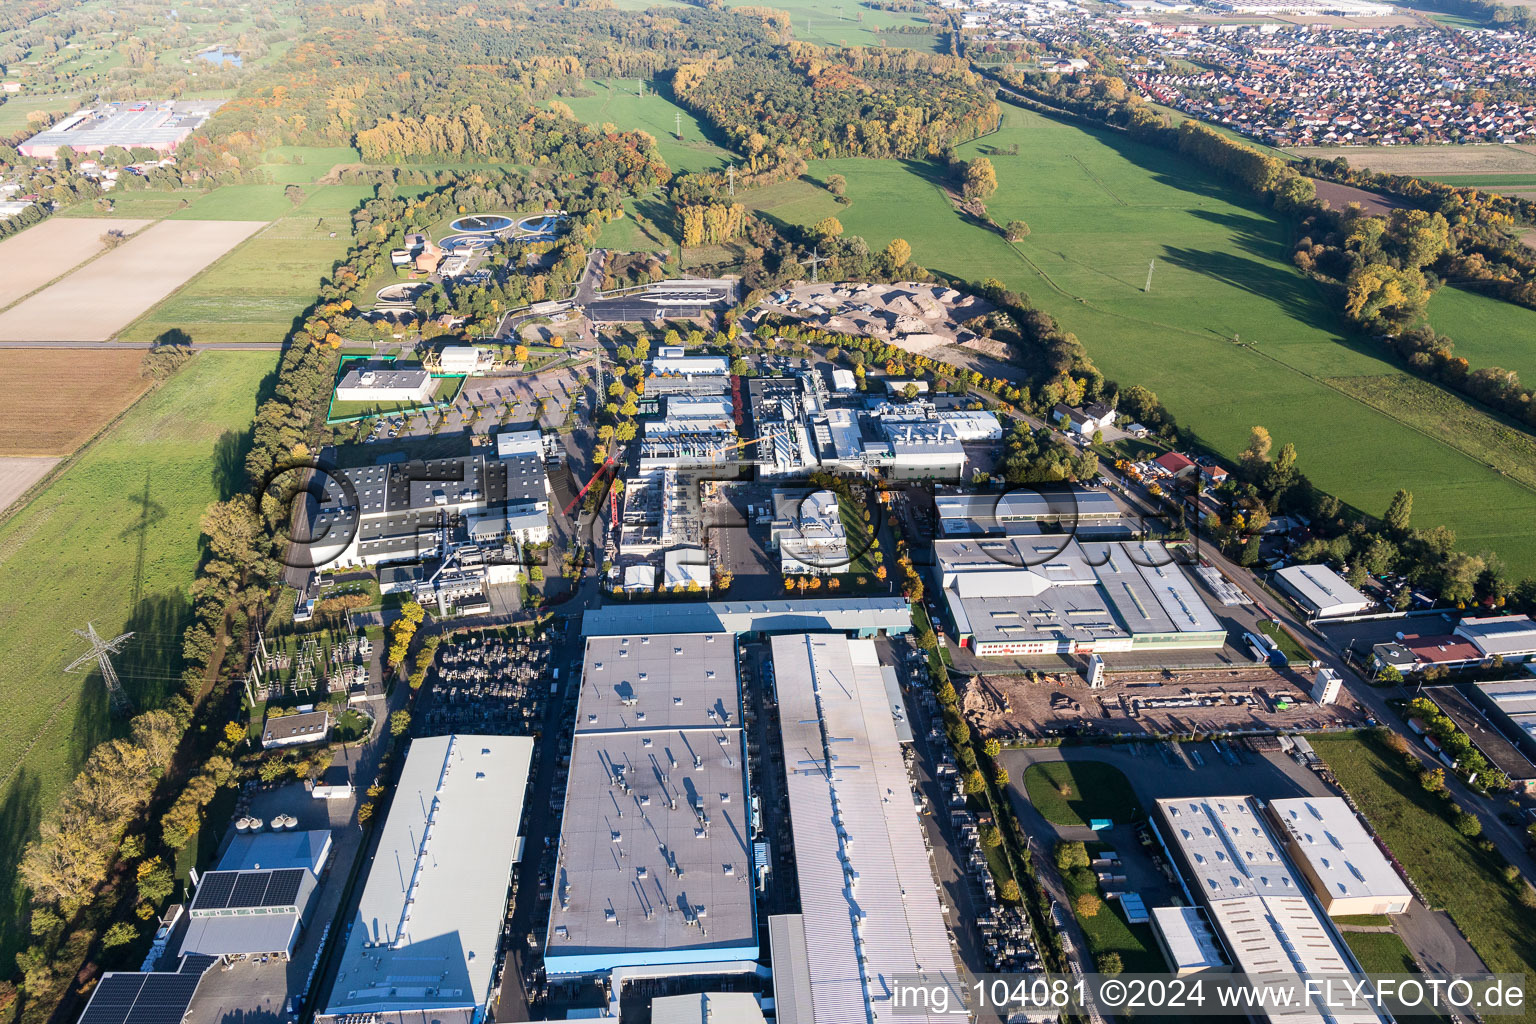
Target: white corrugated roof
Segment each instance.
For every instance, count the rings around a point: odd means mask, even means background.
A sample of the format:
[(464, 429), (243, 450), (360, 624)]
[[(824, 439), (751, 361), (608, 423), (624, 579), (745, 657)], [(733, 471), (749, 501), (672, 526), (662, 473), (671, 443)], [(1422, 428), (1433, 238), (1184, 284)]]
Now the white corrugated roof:
[(773, 638), (773, 655), (815, 1024), (866, 1024), (870, 1013), (887, 1014), (891, 981), (899, 974), (955, 972), (954, 960), (873, 641), (826, 634), (800, 634)]
[(483, 1006), (489, 995), (534, 743), (530, 737), (455, 735), (413, 740), (350, 931), (326, 1013), (337, 1014)]

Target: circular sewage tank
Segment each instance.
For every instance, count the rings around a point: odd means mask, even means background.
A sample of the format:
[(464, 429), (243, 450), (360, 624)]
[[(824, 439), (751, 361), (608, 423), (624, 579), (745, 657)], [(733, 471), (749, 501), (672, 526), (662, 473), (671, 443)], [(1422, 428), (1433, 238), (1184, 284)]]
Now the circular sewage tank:
[(550, 213), (534, 215), (520, 219), (516, 225), (519, 232), (548, 237), (541, 237), (535, 240), (552, 240), (554, 235), (564, 218), (559, 214)]
[(400, 283), (388, 285), (380, 289), (376, 294), (377, 302), (383, 304), (413, 304), (418, 297), (430, 291), (432, 285), (422, 282), (415, 283)]
[(461, 217), (450, 223), (451, 231), (469, 234), (490, 234), (511, 228), (515, 223), (511, 217), (499, 214), (483, 214)]
[(440, 242), (441, 248), (451, 251), (456, 249), (465, 248), (483, 252), (488, 250), (494, 245), (496, 240), (491, 236), (484, 234), (461, 234), (447, 237)]

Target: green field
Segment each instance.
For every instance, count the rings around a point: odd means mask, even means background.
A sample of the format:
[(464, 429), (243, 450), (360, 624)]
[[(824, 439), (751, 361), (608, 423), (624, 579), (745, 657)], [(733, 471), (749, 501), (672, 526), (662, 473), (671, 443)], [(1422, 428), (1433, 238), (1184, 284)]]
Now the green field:
[[(656, 91), (656, 84), (645, 82), (645, 96), (639, 96), (640, 82), (633, 79), (602, 79), (586, 83), (592, 95), (561, 97), (579, 119), (595, 126), (610, 123), (622, 130), (639, 130), (650, 134), (656, 141), (658, 152), (673, 171), (700, 171), (722, 168), (733, 160), (732, 154), (706, 139), (705, 126), (687, 110)], [(682, 138), (677, 135), (677, 116), (681, 114)]]
[(792, 33), (796, 39), (827, 46), (881, 46), (938, 51), (940, 37), (932, 34), (904, 34), (892, 30), (904, 25), (923, 25), (927, 20), (913, 14), (865, 8), (856, 0), (786, 0), (764, 5), (755, 4), (750, 0), (727, 0), (727, 7), (750, 6), (766, 6), (788, 13), (792, 20)]
[(1308, 660), (1308, 656), (1292, 634), (1283, 627), (1271, 621), (1266, 620), (1258, 622), (1258, 629), (1267, 636), (1274, 640), (1277, 646), (1290, 662), (1294, 664)]
[(1505, 422), (1471, 405), (1429, 382), (1404, 374), (1392, 374), (1379, 377), (1347, 377), (1330, 379), (1341, 390), (1429, 436), (1433, 436), (1526, 487), (1536, 488), (1536, 437), (1522, 428)]
[(1434, 293), (1428, 306), (1428, 319), (1431, 327), (1455, 341), (1454, 355), (1467, 359), (1472, 369), (1495, 366), (1516, 372), (1527, 387), (1536, 385), (1536, 311), (1462, 288), (1442, 287)]
[(0, 107), (0, 135), (9, 135), (21, 132), (28, 127), (28, 114), (35, 110), (61, 114), (72, 112), (78, 103), (72, 95), (60, 94), (56, 95), (25, 96), (11, 95)]
[[(62, 668), (81, 651), (71, 630), (92, 622), (104, 637), (134, 631), (115, 667), (139, 707), (154, 705), (178, 688), (181, 633), (190, 607), (188, 593), (201, 553), (198, 521), (207, 504), (237, 486), (243, 466), (242, 439), (253, 418), (260, 382), (275, 368), (274, 354), (207, 351), (195, 357), (176, 377), (140, 401), (108, 434), (87, 449), (32, 502), (0, 527), (0, 679), (0, 892), (12, 893), (16, 858), (89, 750), (113, 731), (104, 689), (96, 672), (65, 675)], [(0, 960), (15, 951), (17, 906), (8, 903), (0, 917)]]
[(1116, 824), (1125, 824), (1143, 816), (1143, 812), (1127, 779), (1118, 769), (1106, 763), (1094, 761), (1057, 761), (1032, 764), (1025, 771), (1023, 781), (1029, 800), (1047, 821), (1059, 826), (1086, 827), (1092, 818), (1108, 818)]
[[(1502, 864), (1457, 831), (1441, 816), (1442, 798), (1428, 793), (1403, 767), (1401, 757), (1385, 747), (1373, 733), (1356, 736), (1313, 736), (1309, 739), (1380, 836), (1423, 891), (1431, 906), (1445, 909), (1492, 972), (1530, 973), (1536, 970), (1536, 911), (1520, 905), (1517, 888), (1524, 882), (1508, 883), (1501, 876)], [(1536, 1015), (1529, 1011), (1521, 1019), (1530, 1020)]]
[[(847, 159), (814, 162), (809, 176), (845, 175), (852, 204), (836, 213), (848, 234), (862, 235), (877, 250), (899, 235), (911, 242), (917, 263), (970, 281), (992, 276), (1022, 290), (1083, 340), (1098, 366), (1122, 383), (1150, 386), (1204, 446), (1235, 458), (1255, 422), (1267, 427), (1278, 444), (1295, 443), (1301, 470), (1317, 485), (1378, 516), (1400, 486), (1415, 492), (1415, 523), (1449, 525), (1467, 550), (1497, 550), (1517, 575), (1536, 570), (1536, 537), (1522, 526), (1536, 517), (1536, 493), (1445, 443), (1337, 389), (1334, 377), (1379, 377), (1399, 370), (1365, 342), (1346, 337), (1322, 293), (1290, 266), (1285, 229), (1274, 218), (1172, 153), (1007, 107), (1002, 130), (959, 149), (960, 156), (990, 155), (1001, 185), (988, 204), (993, 220), (1023, 219), (1032, 226), (1032, 236), (1012, 247), (1000, 235), (960, 221), (929, 164)], [(1143, 291), (1153, 261), (1153, 289)], [(1002, 153), (1017, 142), (1020, 155)]]
[(313, 301), (321, 281), (345, 255), (350, 241), (350, 212), (369, 191), (363, 186), (308, 186), (303, 204), (295, 208), (284, 198), (285, 215), (208, 267), (182, 288), (123, 332), (124, 341), (150, 341), (170, 329), (184, 330), (196, 342), (280, 342), (292, 328), (293, 322)]
[(280, 146), (267, 151), (263, 156), (265, 162), (262, 166), (274, 183), (285, 185), (290, 183), (305, 184), (313, 183), (319, 180), (338, 164), (355, 163), (361, 161), (361, 154), (351, 146), (326, 147)]
[(1495, 190), (1501, 188), (1536, 188), (1536, 174), (1528, 174), (1470, 173), (1472, 174), (1422, 175), (1426, 179), (1457, 186), (1485, 188)]

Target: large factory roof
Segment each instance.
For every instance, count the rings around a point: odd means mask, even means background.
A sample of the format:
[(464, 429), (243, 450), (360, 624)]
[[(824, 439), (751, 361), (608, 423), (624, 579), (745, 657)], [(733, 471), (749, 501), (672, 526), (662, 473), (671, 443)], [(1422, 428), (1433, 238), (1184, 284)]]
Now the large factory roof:
[[(1179, 854), (1194, 897), (1203, 903), (1234, 961), (1234, 970), (1250, 974), (1344, 974), (1356, 971), (1355, 963), (1315, 905), (1303, 880), (1292, 869), (1252, 797), (1243, 796), (1165, 798), (1157, 801), (1164, 840)], [(1381, 1019), (1371, 1012), (1284, 1015), (1287, 1022), (1375, 1022)]]
[(1272, 800), (1270, 811), (1290, 834), (1294, 850), (1306, 859), (1315, 877), (1333, 899), (1371, 896), (1397, 897), (1406, 902), (1411, 897), (1405, 884), (1344, 800), (1337, 797), (1303, 797)]
[(656, 604), (613, 604), (583, 612), (582, 633), (588, 637), (655, 632), (724, 632), (734, 634), (761, 632), (825, 631), (872, 633), (878, 632), (903, 633), (911, 629), (911, 608), (904, 597), (731, 601)]
[(954, 976), (955, 963), (874, 642), (822, 633), (774, 637), (772, 651), (803, 921), (804, 945), (814, 1024), (861, 1024), (893, 1013), (891, 981), (898, 975)]
[(755, 960), (757, 952), (746, 764), (734, 638), (729, 632), (591, 637), (587, 640), (544, 960), (551, 975), (599, 974), (623, 967), (713, 964)]
[[(429, 1010), (446, 1020), (471, 1020), (488, 1000), (505, 913), (534, 741), (526, 736), (450, 735), (415, 739), (411, 744), (346, 943), (325, 1016)], [(430, 981), (422, 968), (431, 963)]]

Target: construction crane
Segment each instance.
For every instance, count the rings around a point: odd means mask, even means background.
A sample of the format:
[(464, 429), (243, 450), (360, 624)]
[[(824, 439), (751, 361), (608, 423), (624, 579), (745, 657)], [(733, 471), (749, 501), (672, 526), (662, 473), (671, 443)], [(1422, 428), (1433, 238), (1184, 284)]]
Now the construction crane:
[(565, 509), (564, 514), (568, 516), (580, 503), (592, 485), (615, 467), (623, 452), (622, 446), (616, 446), (593, 475), (575, 496)]
[(789, 428), (785, 427), (748, 439), (731, 444), (726, 444), (712, 450), (708, 453), (713, 461), (718, 461), (720, 456), (726, 453), (738, 450), (759, 442), (771, 440), (775, 437), (789, 432)]

